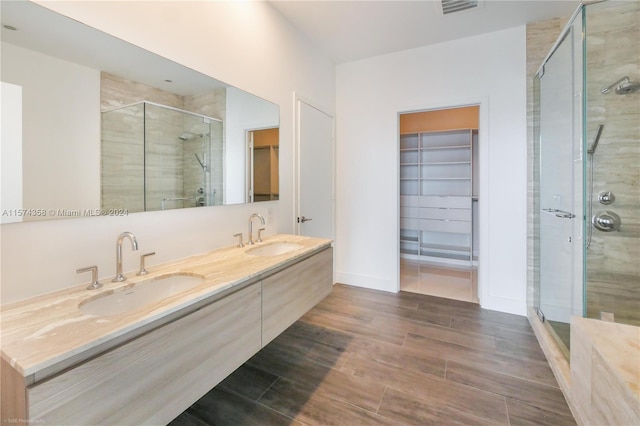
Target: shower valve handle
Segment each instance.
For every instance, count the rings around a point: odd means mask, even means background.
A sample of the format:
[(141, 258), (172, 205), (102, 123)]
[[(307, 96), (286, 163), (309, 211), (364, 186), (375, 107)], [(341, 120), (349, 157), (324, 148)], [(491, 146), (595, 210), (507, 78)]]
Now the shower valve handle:
[(592, 219), (592, 223), (595, 228), (601, 231), (606, 232), (618, 231), (621, 224), (621, 220), (619, 216), (615, 212), (609, 211), (600, 211), (593, 215)]

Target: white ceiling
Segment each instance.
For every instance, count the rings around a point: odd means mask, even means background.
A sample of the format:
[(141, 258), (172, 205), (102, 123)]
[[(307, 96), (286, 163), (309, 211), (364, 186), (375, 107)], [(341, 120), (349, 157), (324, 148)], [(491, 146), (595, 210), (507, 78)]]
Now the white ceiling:
[(277, 10), (337, 64), (475, 35), (519, 26), (531, 22), (556, 17), (570, 17), (581, 3), (577, 0), (481, 0), (478, 8), (446, 15), (442, 14), (440, 0), (389, 0), (385, 1), (373, 0), (347, 1), (337, 0), (267, 0)]

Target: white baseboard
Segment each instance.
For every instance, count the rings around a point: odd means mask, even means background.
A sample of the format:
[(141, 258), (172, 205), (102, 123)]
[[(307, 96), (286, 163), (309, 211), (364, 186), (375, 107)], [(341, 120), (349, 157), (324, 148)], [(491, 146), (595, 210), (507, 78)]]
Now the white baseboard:
[(391, 292), (398, 292), (398, 283), (392, 280), (367, 275), (355, 274), (337, 271), (336, 278), (337, 283), (339, 283), (376, 290)]

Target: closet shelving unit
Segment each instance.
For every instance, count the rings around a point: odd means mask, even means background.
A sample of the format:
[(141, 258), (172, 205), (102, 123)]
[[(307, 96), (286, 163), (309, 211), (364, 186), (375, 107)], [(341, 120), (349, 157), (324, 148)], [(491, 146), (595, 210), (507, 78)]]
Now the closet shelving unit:
[(474, 141), (477, 141), (477, 130), (471, 129), (435, 131), (401, 134), (400, 139), (400, 171), (401, 217), (400, 244), (401, 254), (406, 258), (422, 260), (431, 260), (441, 263), (468, 265), (473, 264), (473, 222), (474, 168)]
[(251, 143), (252, 155), (253, 197), (252, 201), (260, 201), (275, 200), (279, 199), (279, 128), (271, 128), (269, 129), (256, 130), (251, 132)]

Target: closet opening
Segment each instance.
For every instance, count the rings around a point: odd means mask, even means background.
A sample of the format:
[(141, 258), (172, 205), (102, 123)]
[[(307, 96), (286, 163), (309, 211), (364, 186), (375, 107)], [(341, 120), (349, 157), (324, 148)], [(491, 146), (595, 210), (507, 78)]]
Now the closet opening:
[(479, 250), (478, 225), (479, 181), (478, 153), (479, 105), (474, 105), (404, 113), (399, 114), (400, 204), (400, 290), (471, 302), (478, 303), (478, 266)]

